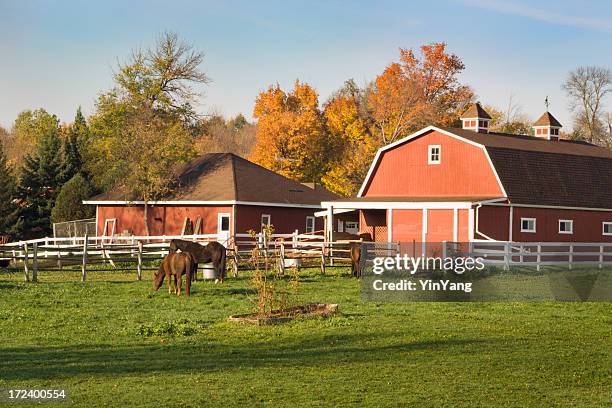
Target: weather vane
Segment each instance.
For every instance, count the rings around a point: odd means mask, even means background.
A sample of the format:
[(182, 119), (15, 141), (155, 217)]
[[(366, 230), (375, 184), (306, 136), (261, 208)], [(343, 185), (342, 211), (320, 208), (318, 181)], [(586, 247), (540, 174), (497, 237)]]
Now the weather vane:
[(546, 111), (548, 111), (549, 105), (548, 95), (547, 97), (546, 95), (545, 101)]

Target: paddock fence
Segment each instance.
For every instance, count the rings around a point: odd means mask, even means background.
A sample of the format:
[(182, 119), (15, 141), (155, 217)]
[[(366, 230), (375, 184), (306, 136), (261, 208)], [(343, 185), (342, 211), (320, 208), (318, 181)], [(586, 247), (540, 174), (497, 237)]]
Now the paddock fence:
[[(168, 236), (88, 236), (52, 237), (0, 244), (0, 264), (17, 271), (23, 269), (24, 281), (38, 281), (38, 271), (53, 272), (80, 271), (82, 281), (86, 281), (88, 270), (98, 272), (136, 271), (136, 279), (140, 280), (144, 270), (155, 270), (153, 263), (168, 254), (170, 241), (174, 239), (184, 239), (204, 244), (214, 241), (222, 243), (227, 249), (228, 265), (236, 277), (240, 270), (253, 269), (253, 251), (257, 250), (258, 258), (266, 269), (277, 268), (279, 274), (284, 274), (286, 267), (317, 267), (324, 273), (327, 266), (349, 264), (349, 244), (356, 241), (347, 240), (328, 242), (322, 233), (300, 234), (296, 231), (290, 234), (273, 234), (268, 237), (261, 233), (253, 235), (247, 234), (237, 234), (229, 238), (214, 234)], [(203, 269), (211, 268), (204, 265)]]

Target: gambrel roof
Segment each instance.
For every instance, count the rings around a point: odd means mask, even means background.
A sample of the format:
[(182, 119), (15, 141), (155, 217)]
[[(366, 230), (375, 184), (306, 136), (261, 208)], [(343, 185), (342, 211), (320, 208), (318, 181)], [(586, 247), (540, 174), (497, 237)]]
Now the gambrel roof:
[(481, 133), (455, 128), (441, 128), (430, 126), (379, 150), (359, 193), (358, 197), (363, 194), (384, 151), (394, 148), (433, 131), (437, 131), (450, 137), (454, 137), (472, 144), (479, 146), (485, 150), (508, 201), (514, 204), (612, 209), (612, 151), (585, 142), (564, 140), (553, 141), (526, 135), (515, 135), (495, 132)]

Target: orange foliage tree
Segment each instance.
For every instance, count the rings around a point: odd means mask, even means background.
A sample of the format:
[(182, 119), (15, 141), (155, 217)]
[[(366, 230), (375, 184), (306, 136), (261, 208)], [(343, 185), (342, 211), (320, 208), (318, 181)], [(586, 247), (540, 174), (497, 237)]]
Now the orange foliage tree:
[(278, 84), (259, 94), (256, 100), (253, 114), (258, 120), (255, 145), (250, 159), (264, 167), (296, 180), (305, 182), (320, 181), (321, 177), (327, 171), (327, 164), (330, 152), (329, 140), (323, 117), (318, 105), (318, 96), (315, 90), (307, 84), (296, 81), (292, 91), (286, 92), (281, 89)]
[(375, 132), (379, 134), (382, 144), (386, 144), (427, 125), (449, 125), (453, 123), (467, 103), (473, 99), (473, 92), (469, 87), (460, 83), (457, 75), (465, 68), (459, 56), (446, 52), (446, 43), (433, 43), (420, 47), (421, 53), (420, 59), (411, 49), (400, 49), (400, 61), (391, 63), (375, 80), (368, 92), (367, 100)]

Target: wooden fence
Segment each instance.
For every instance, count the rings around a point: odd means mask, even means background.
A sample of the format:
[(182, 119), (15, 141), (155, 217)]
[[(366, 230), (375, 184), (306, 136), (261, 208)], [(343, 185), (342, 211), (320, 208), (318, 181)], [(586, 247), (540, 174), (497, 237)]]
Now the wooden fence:
[(274, 234), (268, 239), (263, 235), (237, 234), (233, 237), (224, 239), (216, 234), (208, 234), (181, 236), (136, 236), (45, 238), (9, 243), (0, 246), (0, 261), (10, 262), (14, 268), (23, 267), (24, 281), (38, 281), (38, 270), (53, 271), (65, 271), (67, 266), (80, 266), (81, 280), (86, 282), (88, 269), (91, 265), (100, 265), (95, 268), (95, 272), (116, 271), (132, 271), (136, 268), (136, 279), (141, 280), (143, 270), (153, 270), (148, 261), (158, 260), (168, 253), (170, 240), (175, 239), (183, 239), (203, 243), (214, 241), (220, 242), (228, 248), (228, 262), (236, 277), (239, 270), (252, 268), (249, 261), (254, 248), (258, 249), (266, 268), (277, 267), (282, 275), (287, 265), (318, 266), (324, 274), (326, 265), (349, 262), (348, 243), (353, 241), (326, 242), (323, 235), (314, 234), (300, 234), (296, 232), (292, 234)]

